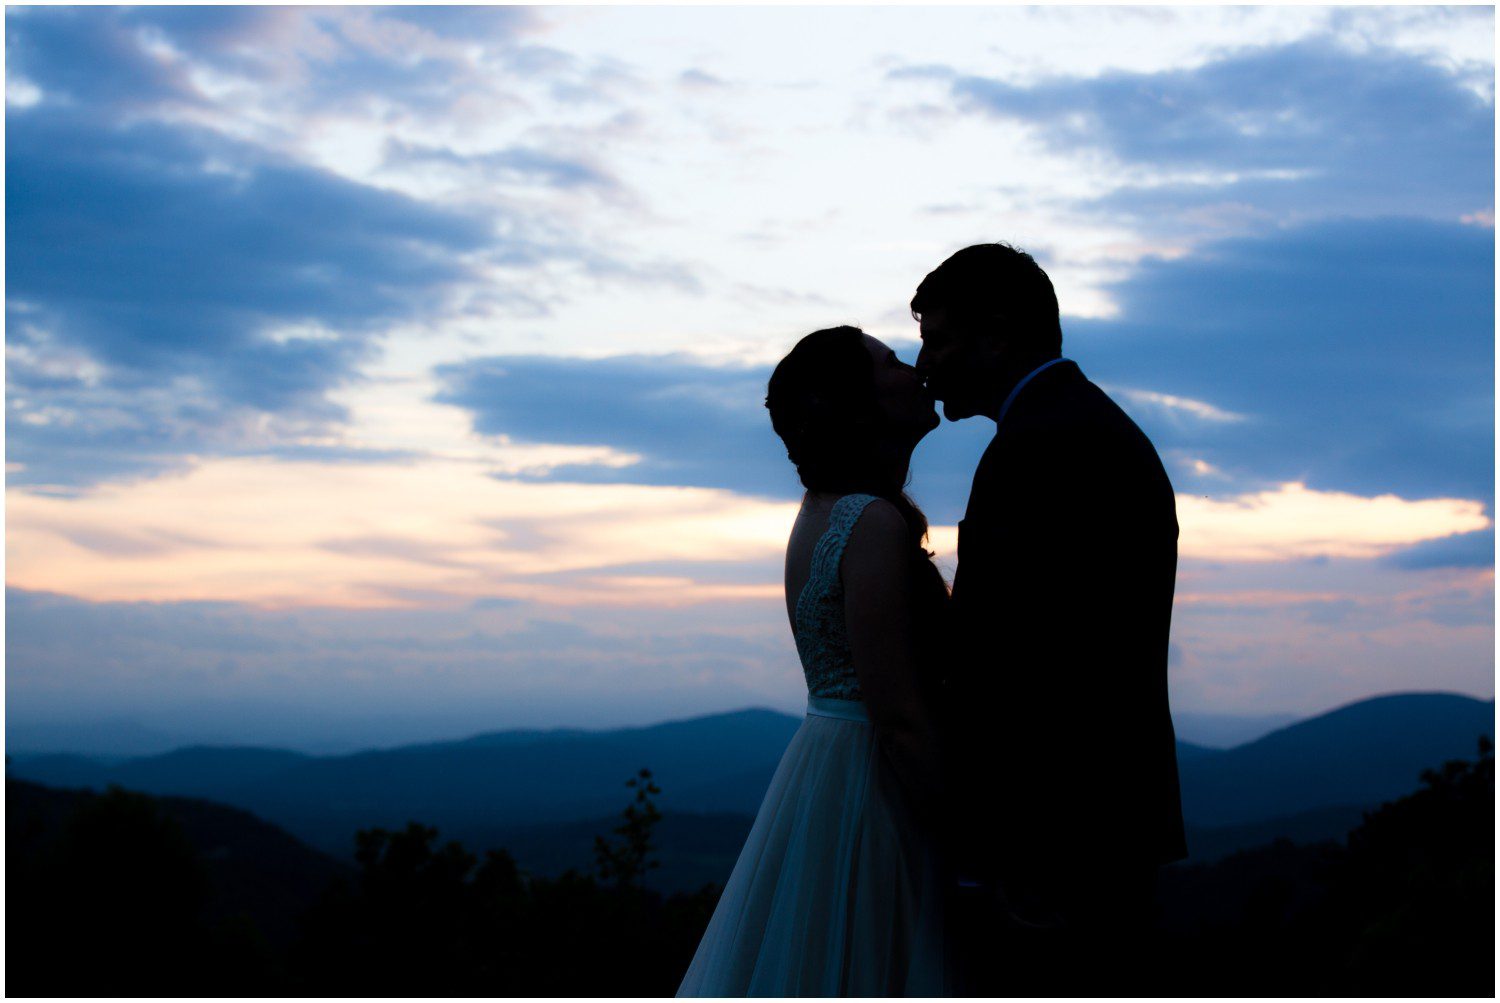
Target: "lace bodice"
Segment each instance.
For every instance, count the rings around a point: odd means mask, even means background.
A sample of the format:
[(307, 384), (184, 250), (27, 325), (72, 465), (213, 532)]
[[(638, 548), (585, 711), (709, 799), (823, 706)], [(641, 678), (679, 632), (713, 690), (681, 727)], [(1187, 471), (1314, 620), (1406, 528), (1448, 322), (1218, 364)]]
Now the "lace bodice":
[(866, 507), (877, 498), (867, 494), (851, 494), (840, 498), (832, 507), (827, 528), (814, 547), (810, 575), (796, 602), (794, 636), (810, 696), (857, 700), (862, 697), (848, 644), (843, 607), (843, 589), (839, 574), (842, 555), (852, 530)]

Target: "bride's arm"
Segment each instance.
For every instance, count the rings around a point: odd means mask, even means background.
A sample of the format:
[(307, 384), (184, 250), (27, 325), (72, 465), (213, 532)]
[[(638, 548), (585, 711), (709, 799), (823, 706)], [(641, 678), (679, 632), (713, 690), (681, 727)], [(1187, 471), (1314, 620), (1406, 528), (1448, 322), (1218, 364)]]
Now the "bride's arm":
[(907, 524), (895, 507), (885, 500), (870, 502), (852, 531), (841, 562), (846, 628), (854, 667), (872, 723), (903, 787), (919, 809), (937, 809), (941, 779), (936, 727), (920, 688), (920, 666), (927, 653), (921, 650), (916, 621), (915, 562), (919, 555), (910, 540)]

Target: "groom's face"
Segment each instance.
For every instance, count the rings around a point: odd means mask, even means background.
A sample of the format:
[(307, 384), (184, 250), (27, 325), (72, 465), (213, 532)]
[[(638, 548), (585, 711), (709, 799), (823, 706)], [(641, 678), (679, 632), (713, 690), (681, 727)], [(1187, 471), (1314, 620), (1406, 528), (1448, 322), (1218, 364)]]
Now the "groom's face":
[(920, 325), (922, 344), (915, 367), (926, 381), (927, 388), (934, 398), (943, 402), (944, 416), (953, 422), (990, 411), (989, 391), (996, 353), (1002, 348), (994, 339), (981, 335), (972, 327), (950, 317), (944, 310), (932, 310), (921, 315)]

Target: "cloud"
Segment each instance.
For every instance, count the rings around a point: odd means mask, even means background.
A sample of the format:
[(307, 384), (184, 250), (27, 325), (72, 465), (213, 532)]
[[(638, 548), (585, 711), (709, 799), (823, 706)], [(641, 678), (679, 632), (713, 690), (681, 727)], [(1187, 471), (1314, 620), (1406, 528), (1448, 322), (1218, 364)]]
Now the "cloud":
[(1386, 555), (1398, 547), (1492, 527), (1480, 502), (1460, 499), (1407, 500), (1391, 495), (1368, 498), (1334, 492), (1314, 492), (1295, 482), (1272, 490), (1221, 501), (1181, 494), (1176, 504), (1181, 531), (1179, 546), (1181, 557), (1223, 561), (1282, 561), (1311, 558), (1368, 558)]
[[(50, 102), (77, 110), (73, 113), (103, 118), (111, 114), (147, 108), (166, 102), (196, 104), (201, 99), (184, 67), (164, 54), (150, 52), (140, 34), (141, 25), (128, 16), (108, 8), (92, 11), (63, 8), (12, 8), (5, 10), (7, 77), (26, 81)], [(219, 20), (222, 33), (229, 36), (260, 15), (228, 10)], [(196, 21), (193, 26), (202, 29), (202, 21)]]
[[(438, 201), (420, 184), (421, 198), (306, 163), (299, 133), (336, 132), (349, 122), (375, 135), (366, 102), (442, 101), (494, 91), (476, 58), (536, 63), (539, 51), (519, 41), (536, 23), (530, 13), (270, 8), (41, 9), (7, 11), (9, 73), (26, 100), (12, 104), (7, 123), (7, 401), (12, 481), (52, 491), (76, 491), (101, 482), (180, 471), (203, 456), (256, 454), (380, 461), (393, 451), (346, 445), (348, 413), (329, 393), (360, 379), (386, 333), (404, 325), (419, 338), (453, 316), (538, 315), (586, 285), (664, 285), (692, 292), (698, 280), (678, 262), (627, 259), (534, 195), (582, 190), (621, 197), (620, 185), (594, 161), (535, 142), (514, 142), (468, 154), (387, 133), (388, 158), (433, 182), (435, 167), (478, 170), (478, 183)], [(538, 72), (545, 87), (589, 71), (556, 52)], [(498, 182), (522, 189), (515, 199), (492, 197)]]
[(1492, 568), (1438, 571), (1418, 576), (1380, 560), (1335, 557), (1316, 561), (1234, 563), (1210, 566), (1189, 559), (1180, 570), (1171, 632), (1184, 657), (1173, 668), (1173, 709), (1227, 707), (1268, 711), (1327, 708), (1365, 695), (1415, 689), (1451, 689), (1488, 699), (1494, 691), (1494, 577)]
[[(1188, 258), (1150, 261), (1112, 290), (1122, 309), (1115, 320), (1071, 320), (1065, 326), (1065, 349), (1096, 382), (1121, 390), (1122, 400), (1163, 451), (1191, 459), (1172, 471), (1182, 489), (1224, 495), (1267, 484), (1299, 480), (1312, 488), (1369, 495), (1391, 492), (1410, 498), (1455, 497), (1493, 501), (1494, 237), (1486, 230), (1414, 220), (1333, 221), (1205, 246)], [(1191, 400), (1243, 418), (1237, 421), (1193, 420), (1139, 404), (1134, 389)], [(1196, 460), (1221, 475), (1194, 482), (1191, 465)]]
[(1460, 568), (1493, 568), (1495, 564), (1495, 535), (1492, 527), (1483, 531), (1458, 534), (1424, 542), (1398, 551), (1388, 556), (1385, 561), (1389, 566), (1405, 570), (1430, 570)]
[(439, 739), (520, 726), (617, 726), (768, 704), (795, 711), (806, 690), (779, 604), (760, 601), (720, 607), (712, 620), (695, 611), (589, 608), (570, 610), (488, 601), (468, 606), (374, 610), (264, 609), (232, 602), (92, 602), (11, 587), (7, 589), (7, 713), (9, 722), (125, 716), (218, 741), (306, 745), (311, 741), (360, 747)]
[(534, 29), (540, 25), (536, 10), (531, 8), (512, 6), (499, 7), (481, 6), (434, 5), (430, 6), (399, 6), (379, 9), (381, 17), (415, 24), (436, 35), (472, 44), (476, 40), (494, 39)]
[(539, 483), (496, 478), (487, 458), (350, 464), (290, 463), (269, 458), (205, 459), (181, 475), (102, 487), (75, 497), (49, 496), (12, 488), (7, 499), (7, 576), (13, 586), (98, 600), (224, 600), (272, 606), (402, 607), (502, 597), (548, 606), (623, 605), (642, 608), (780, 598), (778, 563), (796, 507), (794, 502), (755, 500), (704, 488)]
[(210, 113), (221, 100), (231, 102), (265, 91), (278, 92), (281, 112), (367, 108), (376, 103), (429, 113), (450, 107), (466, 89), (452, 85), (484, 83), (486, 68), (475, 60), (476, 48), (518, 73), (537, 61), (524, 37), (541, 26), (535, 12), (521, 8), (166, 7), (73, 9), (56, 7), (6, 11), (8, 71), (39, 86), (48, 97), (107, 120), (126, 110), (149, 111), (170, 107), (182, 112)]
[[(759, 497), (800, 498), (803, 490), (762, 405), (771, 366), (710, 363), (685, 354), (584, 359), (537, 356), (488, 357), (440, 367), (435, 374), (444, 388), (436, 399), (470, 411), (475, 432), (516, 442), (603, 446), (640, 457), (635, 463), (605, 467), (589, 464), (550, 467), (539, 476), (547, 480), (715, 487)], [(949, 426), (920, 445), (913, 465), (912, 490), (934, 521), (954, 522), (960, 517), (973, 467), (992, 433), (975, 422), (961, 427)]]
[(394, 322), (439, 311), (453, 289), (473, 276), (465, 257), (489, 246), (489, 221), (434, 207), (278, 159), (201, 131), (145, 124), (104, 131), (37, 108), (10, 114), (7, 124), (7, 272), (9, 459), (23, 464), (21, 482), (81, 486), (107, 477), (173, 466), (189, 454), (266, 446), (330, 433), (343, 414), (324, 394), (352, 377), (379, 333)]
[[(1330, 222), (1205, 246), (1190, 257), (1151, 261), (1113, 290), (1123, 309), (1116, 320), (1069, 320), (1064, 350), (1123, 404), (1154, 439), (1181, 491), (1225, 499), (1297, 481), (1315, 490), (1373, 497), (1493, 499), (1493, 248), (1488, 234), (1468, 227), (1406, 220)], [(777, 498), (801, 493), (761, 405), (769, 367), (719, 366), (678, 355), (575, 359), (517, 356), (482, 358), (440, 368), (440, 400), (469, 410), (476, 432), (518, 441), (603, 446), (641, 456), (635, 464), (548, 468), (545, 479), (712, 486)], [(911, 488), (936, 522), (954, 522), (961, 514), (972, 470), (994, 427), (980, 420), (940, 427), (917, 449)]]
[[(780, 564), (796, 501), (753, 499), (722, 490), (630, 484), (542, 483), (492, 477), (493, 464), (477, 459), (348, 464), (290, 463), (262, 459), (207, 459), (183, 475), (103, 488), (78, 497), (50, 497), (13, 489), (7, 499), (7, 580), (18, 587), (100, 601), (232, 601), (268, 607), (310, 606), (356, 608), (439, 607), (495, 598), (523, 601), (535, 607), (656, 608), (781, 601)], [(1272, 491), (1220, 500), (1178, 496), (1184, 560), (1254, 563), (1381, 557), (1417, 543), (1489, 527), (1480, 503), (1458, 499), (1420, 500), (1315, 492), (1295, 483)], [(930, 539), (943, 569), (951, 574), (956, 533), (951, 525), (937, 524)]]
[(684, 88), (695, 91), (703, 91), (716, 90), (728, 86), (726, 82), (717, 76), (699, 68), (693, 67), (682, 71), (678, 76), (677, 81)]
[(1411, 54), (1375, 49), (1357, 53), (1322, 38), (1287, 45), (1239, 50), (1196, 67), (1149, 73), (1110, 71), (1094, 77), (1057, 77), (1027, 87), (974, 75), (953, 77), (950, 93), (961, 108), (987, 116), (1025, 123), (1053, 150), (1066, 153), (1103, 152), (1127, 167), (1118, 190), (1093, 207), (1161, 224), (1163, 215), (1184, 218), (1217, 204), (1254, 206), (1286, 216), (1414, 214), (1452, 219), (1493, 205), (1494, 107), (1448, 71)]
[(553, 443), (586, 446), (602, 445), (641, 456), (639, 462), (618, 469), (562, 468), (547, 473), (549, 477), (729, 488), (743, 493), (786, 497), (798, 492), (794, 471), (773, 433), (763, 404), (769, 367), (707, 364), (684, 354), (659, 356), (619, 356), (593, 360), (537, 356), (487, 357), (439, 367), (434, 373), (444, 388), (436, 399), (471, 411), (475, 432), (523, 443)]
[(608, 191), (617, 188), (618, 182), (600, 167), (581, 158), (564, 157), (539, 149), (516, 146), (470, 154), (464, 154), (445, 147), (428, 147), (392, 140), (387, 144), (386, 163), (391, 166), (440, 165), (475, 171), (494, 182), (566, 189), (599, 189)]

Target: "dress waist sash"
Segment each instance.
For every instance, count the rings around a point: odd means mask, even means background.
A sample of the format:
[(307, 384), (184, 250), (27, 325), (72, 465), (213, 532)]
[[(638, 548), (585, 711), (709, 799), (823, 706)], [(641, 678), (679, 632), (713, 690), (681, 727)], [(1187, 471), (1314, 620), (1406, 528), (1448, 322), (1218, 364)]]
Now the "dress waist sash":
[(832, 718), (842, 720), (869, 723), (870, 719), (862, 701), (828, 697), (818, 697), (809, 695), (808, 700), (807, 715)]

